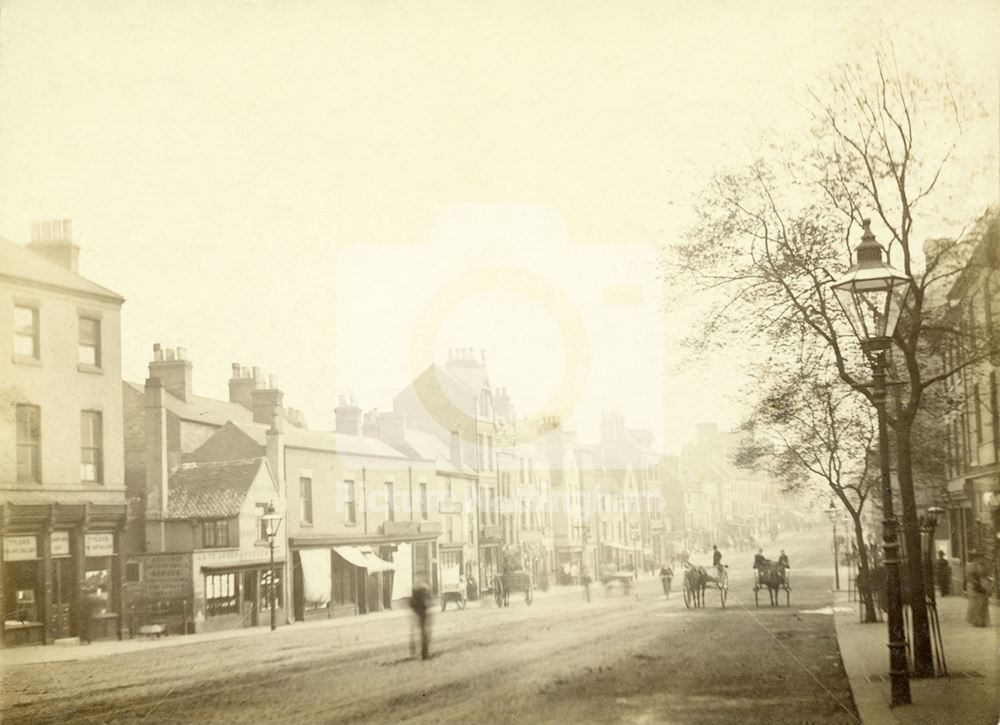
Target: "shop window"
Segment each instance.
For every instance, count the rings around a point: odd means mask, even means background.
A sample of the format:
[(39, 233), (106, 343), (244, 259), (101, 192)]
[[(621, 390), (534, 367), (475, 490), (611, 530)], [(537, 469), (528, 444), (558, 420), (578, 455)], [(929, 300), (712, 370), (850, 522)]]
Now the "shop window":
[(38, 610), (35, 598), (35, 591), (32, 589), (22, 589), (15, 592), (15, 608), (12, 617), (7, 617), (21, 623), (38, 622)]
[(218, 616), (237, 613), (238, 609), (236, 580), (235, 573), (229, 573), (206, 575), (205, 582), (206, 616)]
[(19, 357), (29, 358), (37, 360), (40, 356), (39, 311), (37, 307), (22, 305), (15, 305), (14, 312), (14, 354)]
[(98, 483), (102, 482), (102, 414), (97, 411), (81, 411), (81, 481), (87, 482)]
[(300, 523), (313, 524), (312, 479), (308, 477), (300, 477), (299, 482), (300, 504)]
[[(93, 568), (86, 571), (81, 591), (85, 605), (85, 611), (88, 616), (100, 615), (108, 612), (110, 607), (111, 579), (110, 570), (106, 568)], [(88, 559), (88, 564), (92, 563)]]
[(79, 338), (78, 347), (80, 364), (96, 367), (101, 367), (101, 325), (100, 320), (86, 317), (79, 317)]
[[(270, 610), (270, 603), (272, 580), (272, 569), (266, 569), (261, 571), (260, 578), (260, 585), (258, 588), (259, 598), (258, 611)], [(276, 608), (283, 608), (284, 604), (283, 599), (283, 590), (281, 573), (281, 569), (275, 568), (273, 572), (274, 595), (276, 604)]]
[(202, 544), (203, 548), (213, 548), (226, 547), (230, 546), (229, 537), (229, 522), (225, 519), (206, 521), (202, 524)]
[(40, 407), (32, 405), (16, 405), (17, 469), (17, 480), (23, 482), (40, 482)]

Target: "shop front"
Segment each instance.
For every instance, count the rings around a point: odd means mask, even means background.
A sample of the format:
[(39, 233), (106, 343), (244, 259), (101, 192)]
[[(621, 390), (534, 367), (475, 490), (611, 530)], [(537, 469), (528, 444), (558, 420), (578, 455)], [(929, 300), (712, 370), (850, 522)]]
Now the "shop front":
[(392, 608), (410, 597), (415, 581), (426, 581), (436, 594), (439, 586), (438, 553), (435, 533), (421, 532), (418, 526), (411, 529), (390, 531), (388, 535), (357, 538), (336, 537), (292, 538), (289, 543), (292, 554), (292, 602), (294, 618), (299, 622), (370, 613)]
[(124, 530), (125, 506), (53, 505), (6, 506), (4, 512), (2, 574), (0, 584), (4, 610), (2, 640), (5, 646), (51, 643), (56, 640), (76, 637), (88, 641), (120, 637), (122, 624), (122, 575), (121, 544)]

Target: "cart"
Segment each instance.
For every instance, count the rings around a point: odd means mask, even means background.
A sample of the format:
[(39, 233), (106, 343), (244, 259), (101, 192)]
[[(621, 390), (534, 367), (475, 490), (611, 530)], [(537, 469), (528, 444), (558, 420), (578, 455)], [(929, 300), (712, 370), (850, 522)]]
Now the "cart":
[(448, 571), (442, 571), (441, 606), (441, 612), (446, 611), (447, 604), (451, 602), (455, 603), (460, 610), (464, 610), (467, 605), (468, 592), (465, 578), (458, 573), (458, 569), (455, 569), (453, 577)]
[(515, 571), (495, 576), (493, 590), (496, 603), (499, 608), (509, 606), (511, 593), (523, 592), (525, 604), (531, 606), (533, 599), (533, 581), (529, 571)]

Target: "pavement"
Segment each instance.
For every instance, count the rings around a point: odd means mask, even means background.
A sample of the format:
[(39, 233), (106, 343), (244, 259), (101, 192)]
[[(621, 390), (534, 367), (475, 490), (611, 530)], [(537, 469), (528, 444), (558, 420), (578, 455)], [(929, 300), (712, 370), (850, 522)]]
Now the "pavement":
[[(49, 645), (35, 645), (7, 648), (0, 651), (0, 667), (77, 661), (161, 648), (167, 648), (214, 641), (263, 636), (269, 631), (266, 625), (255, 627), (246, 627), (194, 634), (165, 636), (157, 638), (137, 636), (131, 639), (115, 640), (101, 640), (89, 643), (84, 642)], [(279, 624), (279, 629), (285, 630), (290, 626), (299, 632), (311, 628), (370, 627), (384, 620), (410, 616), (410, 611), (404, 601), (401, 607), (398, 603), (396, 608), (370, 614), (311, 621)], [(534, 596), (538, 599), (575, 595), (582, 596), (582, 591), (579, 587), (556, 585), (545, 591), (536, 588)], [(496, 607), (491, 596), (467, 603), (469, 608), (485, 608)]]
[(910, 680), (912, 704), (890, 707), (888, 636), (886, 623), (864, 624), (859, 622), (857, 603), (848, 601), (847, 591), (835, 592), (833, 610), (839, 647), (856, 706), (864, 725), (997, 725), (1000, 721), (1000, 677), (997, 670), (1000, 657), (1000, 608), (991, 603), (989, 628), (975, 628), (965, 622), (967, 601), (964, 596), (938, 597), (937, 602), (947, 676)]

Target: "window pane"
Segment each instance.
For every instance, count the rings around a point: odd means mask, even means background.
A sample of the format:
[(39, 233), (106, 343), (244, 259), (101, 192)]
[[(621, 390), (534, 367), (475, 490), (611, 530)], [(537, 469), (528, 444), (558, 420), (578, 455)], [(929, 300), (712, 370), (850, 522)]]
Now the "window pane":
[(301, 520), (306, 523), (311, 523), (313, 519), (312, 514), (312, 503), (311, 478), (300, 478), (300, 510)]
[(15, 354), (29, 357), (38, 358), (38, 309), (25, 306), (15, 306), (14, 335), (14, 350)]
[(87, 318), (79, 318), (79, 363), (96, 366), (100, 366), (100, 324), (99, 320)]
[(40, 410), (37, 406), (25, 405), (17, 405), (16, 411), (17, 461), (17, 476), (19, 481), (39, 482), (40, 478)]
[(102, 434), (101, 413), (94, 411), (81, 411), (81, 480), (87, 482), (100, 482), (102, 477)]

